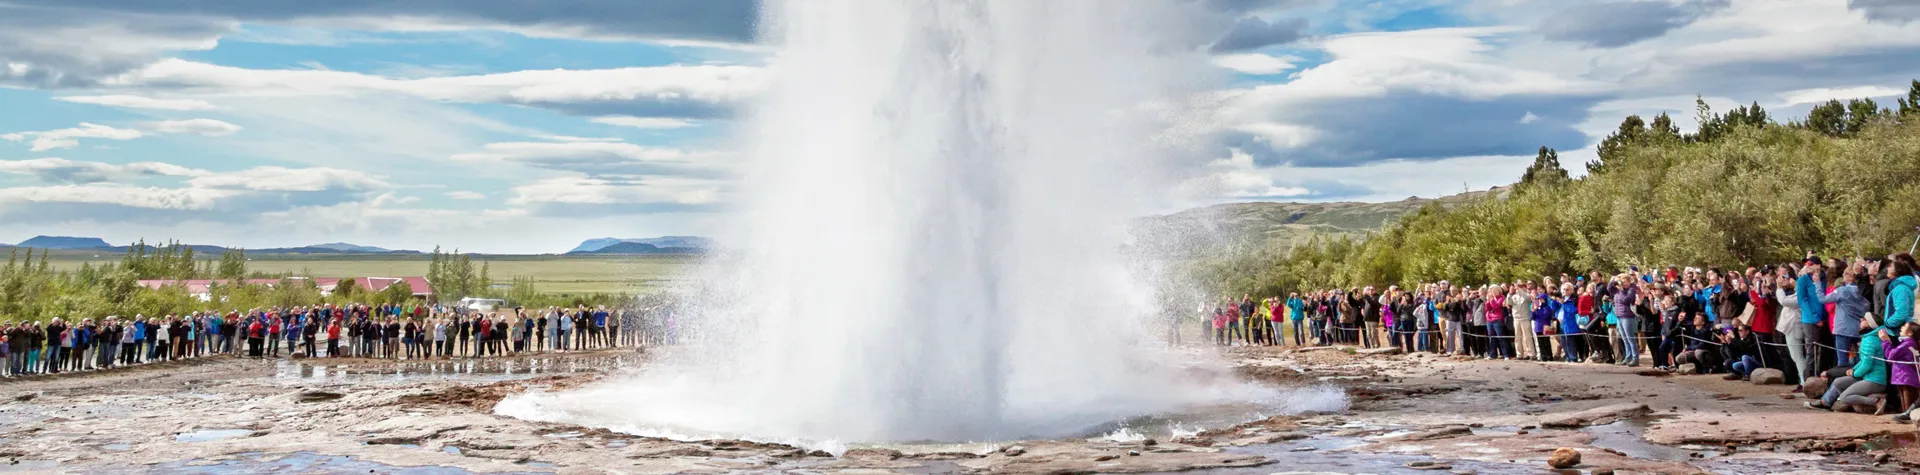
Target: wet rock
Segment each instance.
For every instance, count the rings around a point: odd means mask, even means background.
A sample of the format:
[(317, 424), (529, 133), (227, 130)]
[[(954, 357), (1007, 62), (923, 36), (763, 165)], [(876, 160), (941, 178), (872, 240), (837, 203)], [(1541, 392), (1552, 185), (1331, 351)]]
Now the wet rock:
[(1782, 370), (1771, 368), (1760, 368), (1753, 371), (1750, 375), (1750, 379), (1754, 384), (1771, 385), (1785, 384), (1785, 376)]
[(1095, 457), (1094, 461), (1099, 462), (1104, 462), (1114, 460), (1120, 457), (1118, 456), (1109, 454)]
[(1404, 464), (1408, 468), (1418, 470), (1451, 470), (1453, 466), (1437, 461), (1415, 461)]
[(1150, 438), (1148, 438), (1141, 441), (1141, 445), (1150, 447), (1158, 444), (1157, 440)]
[(1888, 463), (1891, 459), (1891, 455), (1886, 453), (1881, 453), (1874, 456), (1873, 460), (1875, 464), (1883, 464)]
[(15, 397), (13, 401), (19, 402), (23, 402), (30, 401), (38, 397), (39, 393), (27, 393)]
[(1128, 457), (1129, 456), (1138, 456), (1142, 453), (1136, 450), (1131, 450), (1127, 452)]
[(1394, 437), (1385, 438), (1381, 440), (1387, 440), (1405, 442), (1430, 440), (1472, 434), (1471, 428), (1466, 426), (1452, 426), (1435, 429), (1431, 429), (1412, 433)]
[(1564, 469), (1573, 467), (1579, 465), (1581, 461), (1581, 453), (1571, 448), (1562, 447), (1554, 450), (1550, 456), (1547, 463), (1551, 468), (1558, 469)]
[(1014, 457), (1022, 455), (1026, 453), (1026, 447), (1016, 445), (1014, 446), (1007, 447), (1000, 452), (1007, 456)]
[(1547, 416), (1540, 425), (1549, 428), (1576, 428), (1594, 425), (1602, 425), (1633, 417), (1649, 414), (1653, 411), (1646, 404), (1616, 404), (1570, 413)]
[(862, 448), (849, 450), (843, 454), (844, 458), (896, 460), (903, 457), (903, 453), (897, 450), (878, 448)]
[(313, 390), (303, 391), (297, 394), (296, 400), (301, 403), (311, 403), (337, 400), (345, 396), (341, 393)]
[(919, 460), (957, 460), (974, 459), (982, 457), (980, 454), (961, 452), (933, 452), (931, 453), (913, 454), (911, 458)]

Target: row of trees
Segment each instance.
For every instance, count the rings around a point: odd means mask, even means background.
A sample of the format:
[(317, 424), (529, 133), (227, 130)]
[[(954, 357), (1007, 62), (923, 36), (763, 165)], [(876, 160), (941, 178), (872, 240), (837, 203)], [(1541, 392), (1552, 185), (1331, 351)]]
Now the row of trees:
[(1303, 289), (1399, 284), (1445, 280), (1470, 284), (1526, 279), (1590, 269), (1612, 270), (1632, 265), (1740, 266), (1791, 261), (1811, 250), (1825, 255), (1870, 256), (1909, 250), (1920, 217), (1920, 135), (1920, 80), (1896, 109), (1882, 108), (1870, 100), (1832, 101), (1818, 106), (1805, 122), (1776, 123), (1758, 103), (1717, 114), (1702, 101), (1697, 103), (1698, 129), (1684, 134), (1665, 113), (1648, 121), (1633, 115), (1598, 145), (1599, 160), (1587, 164), (1587, 175), (1573, 179), (1559, 163), (1557, 151), (1543, 147), (1515, 185), (1481, 200), (1449, 207), (1434, 204), (1401, 218), (1360, 241), (1321, 237), (1287, 249), (1244, 247), (1228, 249), (1190, 263), (1189, 274), (1226, 292), (1272, 295)]
[[(200, 258), (193, 248), (173, 242), (154, 247), (142, 242), (130, 247), (119, 262), (102, 264), (84, 263), (72, 269), (57, 269), (50, 264), (51, 252), (22, 248), (12, 249), (5, 267), (0, 267), (0, 322), (27, 321), (48, 321), (54, 318), (99, 318), (110, 315), (166, 315), (192, 312), (331, 304), (412, 303), (413, 287), (403, 282), (372, 293), (358, 279), (342, 281), (330, 294), (324, 295), (309, 276), (249, 272), (244, 249), (225, 250), (217, 260)], [(445, 253), (436, 250), (429, 265), (429, 280), (442, 300), (452, 301), (469, 296), (502, 298), (529, 307), (591, 305), (620, 306), (632, 297), (614, 294), (541, 294), (531, 277), (515, 277), (505, 289), (493, 289), (488, 263), (474, 264), (470, 256), (459, 252)], [(172, 280), (213, 279), (208, 301), (202, 301), (182, 286), (145, 287), (138, 282), (147, 279)], [(278, 279), (272, 284), (252, 284), (245, 279)]]

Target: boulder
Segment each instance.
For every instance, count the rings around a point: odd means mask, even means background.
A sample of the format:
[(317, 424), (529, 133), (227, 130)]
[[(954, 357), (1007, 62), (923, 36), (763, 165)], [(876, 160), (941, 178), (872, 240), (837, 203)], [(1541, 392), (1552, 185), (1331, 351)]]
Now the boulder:
[(1768, 368), (1761, 368), (1753, 371), (1750, 375), (1750, 379), (1754, 384), (1771, 385), (1785, 384), (1785, 376), (1784, 372), (1778, 369)]
[(1581, 463), (1581, 454), (1577, 450), (1565, 447), (1554, 449), (1547, 462), (1551, 468), (1558, 469), (1565, 469), (1577, 466)]
[(1830, 383), (1829, 380), (1823, 377), (1815, 377), (1805, 380), (1801, 386), (1803, 395), (1809, 399), (1818, 399), (1823, 396)]
[(1007, 456), (1019, 456), (1025, 454), (1026, 450), (1023, 446), (1016, 445), (1004, 448), (1001, 452)]

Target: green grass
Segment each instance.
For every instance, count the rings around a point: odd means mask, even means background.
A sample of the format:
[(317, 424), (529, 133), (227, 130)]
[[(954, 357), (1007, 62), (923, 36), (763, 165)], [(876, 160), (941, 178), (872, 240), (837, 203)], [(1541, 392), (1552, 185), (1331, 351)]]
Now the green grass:
[[(539, 292), (553, 294), (612, 293), (642, 293), (663, 289), (681, 279), (698, 258), (687, 256), (477, 256), (474, 261), (490, 263), (489, 272), (495, 282), (503, 284), (515, 277), (532, 277)], [(429, 263), (427, 256), (316, 256), (269, 255), (251, 257), (248, 266), (249, 272), (288, 273), (318, 277), (416, 276), (426, 274)], [(118, 261), (119, 255), (92, 256), (56, 253), (49, 263), (55, 268), (71, 270), (89, 261), (97, 265)]]

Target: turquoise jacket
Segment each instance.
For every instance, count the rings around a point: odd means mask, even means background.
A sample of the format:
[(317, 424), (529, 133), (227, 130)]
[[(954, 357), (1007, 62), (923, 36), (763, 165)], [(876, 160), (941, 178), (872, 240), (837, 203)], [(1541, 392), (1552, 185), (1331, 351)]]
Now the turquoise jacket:
[(1885, 353), (1882, 341), (1876, 328), (1861, 333), (1859, 351), (1857, 355), (1858, 361), (1852, 371), (1854, 377), (1861, 380), (1874, 382), (1884, 386), (1889, 384), (1889, 369), (1887, 363), (1877, 358)]
[(1301, 299), (1297, 297), (1290, 297), (1286, 304), (1288, 312), (1287, 317), (1293, 321), (1298, 321), (1304, 319), (1305, 307), (1305, 302)]
[(1888, 285), (1886, 303), (1886, 307), (1881, 314), (1885, 316), (1884, 327), (1895, 330), (1913, 319), (1916, 278), (1910, 274), (1895, 279)]

